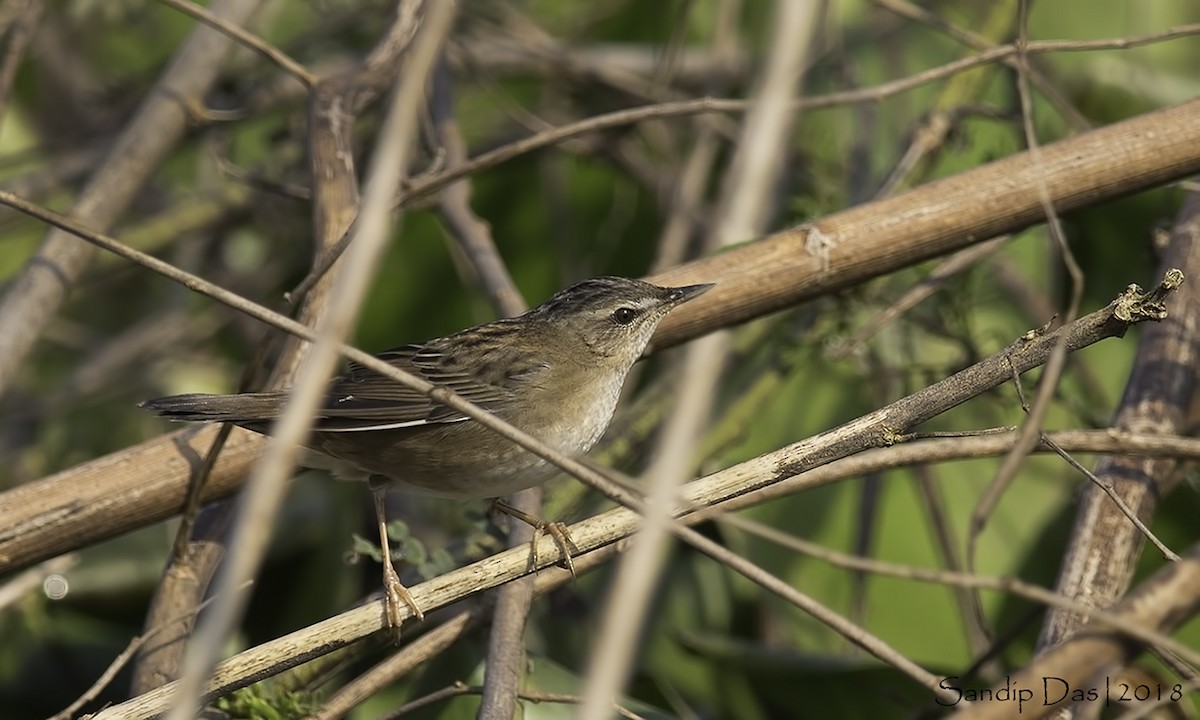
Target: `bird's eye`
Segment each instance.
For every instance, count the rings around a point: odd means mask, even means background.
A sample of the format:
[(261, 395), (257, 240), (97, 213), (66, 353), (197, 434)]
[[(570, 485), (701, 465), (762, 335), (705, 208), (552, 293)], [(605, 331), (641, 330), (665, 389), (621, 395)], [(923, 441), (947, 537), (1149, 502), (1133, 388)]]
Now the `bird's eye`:
[(620, 307), (613, 312), (611, 316), (613, 321), (620, 325), (630, 325), (638, 315), (638, 311), (629, 307)]

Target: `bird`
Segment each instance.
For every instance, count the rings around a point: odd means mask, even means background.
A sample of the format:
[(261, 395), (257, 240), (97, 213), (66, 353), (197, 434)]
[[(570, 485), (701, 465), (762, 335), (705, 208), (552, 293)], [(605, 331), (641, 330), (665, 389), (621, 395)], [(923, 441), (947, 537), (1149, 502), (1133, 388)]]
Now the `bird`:
[[(631, 278), (604, 275), (569, 286), (520, 316), (496, 320), (422, 343), (401, 346), (375, 355), (383, 361), (453, 392), (571, 457), (583, 455), (598, 441), (610, 423), (628, 372), (644, 351), (661, 320), (673, 309), (709, 290), (713, 284), (664, 287)], [(331, 379), (317, 414), (300, 464), (332, 471), (341, 477), (366, 479), (372, 489), (381, 542), (387, 623), (395, 629), (402, 623), (401, 602), (420, 620), (424, 613), (400, 581), (392, 564), (383, 508), (389, 489), (458, 500), (499, 498), (540, 484), (557, 474), (555, 466), (425, 394), (351, 362), (346, 373)], [(229, 423), (266, 435), (285, 406), (290, 391), (284, 390), (230, 394), (183, 394), (147, 400), (140, 405), (170, 420)]]

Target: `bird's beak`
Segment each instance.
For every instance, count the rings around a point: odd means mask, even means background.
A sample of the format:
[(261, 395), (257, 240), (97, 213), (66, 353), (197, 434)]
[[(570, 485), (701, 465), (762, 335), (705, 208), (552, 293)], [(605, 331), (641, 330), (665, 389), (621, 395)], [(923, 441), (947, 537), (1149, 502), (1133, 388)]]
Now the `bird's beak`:
[(716, 285), (714, 283), (710, 283), (668, 288), (669, 292), (667, 299), (667, 304), (673, 307), (688, 301), (704, 293)]

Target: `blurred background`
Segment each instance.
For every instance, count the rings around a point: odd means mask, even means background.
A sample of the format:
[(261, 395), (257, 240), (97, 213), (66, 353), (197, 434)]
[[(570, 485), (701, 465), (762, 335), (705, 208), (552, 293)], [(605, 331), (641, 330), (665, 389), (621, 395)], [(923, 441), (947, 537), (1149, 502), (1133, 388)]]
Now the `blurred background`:
[[(720, 469), (849, 421), (997, 351), (1064, 308), (1067, 286), (1061, 260), (1042, 226), (1010, 239), (896, 321), (862, 340), (857, 334), (938, 263), (915, 267), (739, 327), (696, 472)], [(462, 3), (447, 52), (454, 78), (454, 112), (472, 157), (542, 130), (623, 108), (676, 99), (748, 96), (760, 76), (773, 6), (760, 0), (601, 0), (589, 2), (479, 0)], [(267, 331), (261, 324), (113, 256), (94, 261), (0, 403), (0, 492), (177, 428), (136, 407), (144, 399), (175, 392), (234, 392)], [(703, 115), (652, 120), (579, 137), (472, 175), (473, 209), (488, 225), (514, 279), (531, 306), (572, 281), (600, 274), (644, 275), (697, 256), (741, 115)], [(205, 111), (110, 234), (265, 305), (277, 308), (312, 266), (304, 94), (275, 66), (241, 47), (228, 58)], [(820, 623), (687, 547), (674, 548), (628, 688), (628, 706), (648, 718), (905, 717), (944, 712), (906, 676), (869, 658)], [(75, 193), (195, 23), (155, 1), (44, 2), (0, 124), (0, 187), (56, 210), (69, 208)], [(993, 64), (874, 101), (803, 111), (798, 118), (770, 226), (784, 228), (1013, 154), (1025, 147), (1013, 69)], [(61, 584), (34, 587), (0, 606), (0, 717), (19, 719), (53, 715), (81, 694), (139, 632), (178, 525), (168, 520), (80, 551)], [(998, 459), (904, 469), (831, 485), (746, 511), (742, 515), (829, 548), (922, 567), (943, 567), (963, 554), (969, 514), (997, 471)], [(367, 490), (310, 470), (294, 480), (234, 652), (329, 617), (378, 587), (378, 563), (356, 555), (355, 534), (372, 538)], [(927, 22), (906, 15), (907, 4), (847, 0), (825, 3), (800, 95), (811, 96), (879, 86), (976, 53), (932, 21), (963, 28), (999, 45), (1017, 37), (1016, 3), (923, 2)], [(715, 521), (701, 530), (875, 633), (934, 674), (959, 675), (977, 659), (956, 592), (943, 586), (851, 573)], [(1200, 43), (1187, 36), (1128, 49), (1040, 54), (1033, 64), (1055, 94), (1033, 93), (1037, 136), (1046, 143), (1196, 96)], [(375, 351), (448, 333), (495, 317), (428, 200), (407, 206), (353, 338), (359, 348)], [(975, 570), (1053, 586), (1082, 477), (1056, 458), (1028, 460), (979, 540)], [(1155, 284), (1154, 236), (1174, 218), (1182, 192), (1164, 187), (1066, 215), (1063, 226), (1086, 277), (1084, 313), (1104, 305), (1129, 283)], [(250, 28), (315, 72), (331, 71), (365, 55), (391, 20), (393, 3), (376, 0), (274, 0), (257, 13)], [(611, 570), (605, 567), (536, 602), (528, 635), (528, 689), (577, 693)], [(431, 576), (503, 546), (483, 507), (392, 495), (411, 577)], [(1200, 21), (1200, 5), (1182, 0), (1034, 2), (1028, 24), (1030, 40), (1127, 38)], [(1136, 347), (1136, 331), (1073, 356), (1045, 425), (1051, 429), (1105, 427), (1122, 392)], [(592, 456), (636, 475), (673, 387), (675, 350), (643, 362), (607, 438)], [(387, 650), (369, 643), (312, 678), (269, 681), (222, 706), (235, 717), (292, 716)], [(481, 630), (356, 710), (363, 719), (457, 681), (479, 683), (486, 636)], [(1000, 673), (1028, 662), (1042, 617), (1035, 603), (985, 592), (982, 603), (991, 631), (1009, 638), (993, 658)], [(1010, 384), (933, 420), (924, 430), (969, 430), (1021, 423), (1023, 415)], [(11, 280), (35, 252), (46, 227), (5, 208), (0, 211), (0, 284)], [(1185, 482), (1153, 518), (1152, 530), (1177, 551), (1195, 540), (1200, 498)], [(677, 214), (680, 179), (699, 142), (714, 143), (692, 213), (668, 243), (664, 227)], [(546, 517), (573, 522), (606, 504), (565, 477), (549, 485)], [(412, 717), (473, 718), (478, 699), (466, 695), (424, 708)], [(368, 153), (380, 118), (380, 102), (361, 114), (354, 138)], [(525, 716), (570, 717), (571, 707), (527, 703)], [(90, 708), (127, 696), (124, 671)], [(935, 119), (948, 123), (932, 148), (913, 150)], [(420, 176), (440, 161), (426, 148), (408, 171)], [(1156, 683), (1171, 678), (1151, 659), (1138, 665)], [(1200, 644), (1200, 623), (1192, 622), (1178, 637)], [(17, 16), (28, 2), (0, 8), (0, 20)], [(1195, 701), (1177, 706), (1178, 717), (1198, 717)], [(1162, 565), (1147, 551), (1142, 576)]]

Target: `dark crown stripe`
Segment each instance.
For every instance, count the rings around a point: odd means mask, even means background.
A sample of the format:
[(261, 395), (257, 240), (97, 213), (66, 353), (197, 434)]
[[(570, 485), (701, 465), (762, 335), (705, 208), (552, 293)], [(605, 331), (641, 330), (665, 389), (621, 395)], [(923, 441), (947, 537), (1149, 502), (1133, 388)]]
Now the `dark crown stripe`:
[(604, 276), (583, 281), (560, 291), (530, 313), (542, 314), (549, 313), (558, 314), (610, 301), (616, 296), (632, 300), (655, 297), (661, 294), (661, 289), (651, 284), (636, 280), (613, 276)]

